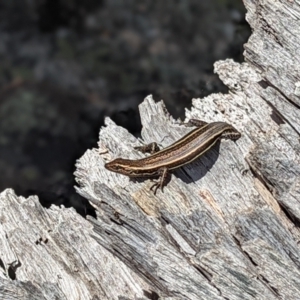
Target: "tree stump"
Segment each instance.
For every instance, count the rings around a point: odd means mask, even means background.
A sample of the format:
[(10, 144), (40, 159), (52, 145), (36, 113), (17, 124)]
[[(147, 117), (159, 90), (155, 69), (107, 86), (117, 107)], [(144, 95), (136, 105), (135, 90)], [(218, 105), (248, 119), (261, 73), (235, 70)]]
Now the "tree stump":
[[(0, 299), (237, 299), (300, 299), (300, 264), (299, 239), (300, 209), (300, 159), (299, 155), (300, 107), (300, 7), (297, 1), (272, 0), (244, 1), (248, 11), (247, 19), (254, 31), (245, 47), (245, 63), (241, 64), (228, 60), (215, 63), (215, 71), (229, 88), (229, 94), (214, 94), (202, 99), (194, 99), (191, 110), (186, 110), (186, 120), (194, 118), (209, 122), (222, 121), (230, 123), (242, 133), (242, 137), (235, 143), (229, 140), (222, 141), (199, 159), (173, 173), (170, 183), (155, 195), (149, 189), (151, 180), (132, 180), (125, 176), (107, 171), (103, 164), (117, 157), (136, 159), (143, 156), (132, 147), (142, 145), (142, 141), (136, 138), (107, 118), (105, 127), (100, 130), (98, 149), (88, 150), (77, 162), (76, 176), (78, 193), (89, 200), (96, 212), (96, 218), (83, 219), (72, 209), (53, 207), (43, 209), (35, 195), (26, 199), (16, 196), (12, 190), (6, 190), (1, 195), (0, 247), (1, 251)], [(165, 148), (189, 131), (170, 116), (162, 102), (155, 103), (150, 95), (140, 106), (143, 143), (155, 141)]]

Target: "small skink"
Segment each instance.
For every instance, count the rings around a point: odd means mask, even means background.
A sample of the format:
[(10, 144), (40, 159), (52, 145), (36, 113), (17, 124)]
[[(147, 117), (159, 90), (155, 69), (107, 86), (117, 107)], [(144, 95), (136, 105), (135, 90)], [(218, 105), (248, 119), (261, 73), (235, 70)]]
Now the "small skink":
[(105, 164), (105, 169), (131, 177), (159, 177), (159, 180), (152, 185), (151, 190), (154, 188), (154, 195), (159, 187), (162, 191), (167, 179), (168, 173), (169, 171), (180, 167), (193, 161), (210, 149), (219, 139), (224, 138), (235, 140), (237, 140), (241, 135), (233, 126), (224, 122), (218, 122), (208, 123), (196, 119), (192, 119), (186, 124), (198, 127), (193, 130), (173, 144), (161, 150), (160, 151), (156, 143), (152, 143), (148, 145), (134, 148), (143, 152), (149, 152), (153, 155), (140, 159), (134, 160), (119, 158)]

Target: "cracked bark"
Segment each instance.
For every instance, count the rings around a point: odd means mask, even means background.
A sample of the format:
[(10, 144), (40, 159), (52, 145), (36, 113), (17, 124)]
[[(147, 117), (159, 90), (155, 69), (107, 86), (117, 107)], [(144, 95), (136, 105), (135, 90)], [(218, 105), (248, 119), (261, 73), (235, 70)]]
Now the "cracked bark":
[[(225, 140), (195, 162), (174, 173), (163, 194), (159, 190), (156, 196), (149, 192), (150, 180), (133, 181), (124, 176), (112, 173), (104, 169), (104, 163), (117, 156), (132, 158), (142, 157), (131, 147), (141, 145), (140, 141), (108, 119), (100, 132), (99, 149), (88, 150), (78, 162), (75, 174), (78, 184), (77, 191), (89, 200), (96, 210), (97, 218), (82, 219), (71, 209), (53, 207), (46, 209), (41, 207), (36, 196), (25, 199), (8, 190), (1, 194), (1, 216), (0, 237), (1, 248), (1, 281), (0, 296), (5, 299), (70, 299), (221, 299), (295, 299), (300, 293), (299, 225), (300, 219), (300, 165), (299, 152), (300, 112), (299, 49), (300, 7), (297, 1), (245, 0), (248, 21), (254, 31), (245, 47), (245, 63), (241, 64), (228, 60), (215, 63), (215, 70), (229, 89), (228, 95), (215, 94), (202, 99), (194, 99), (192, 109), (186, 111), (186, 119), (195, 118), (207, 121), (225, 121), (234, 125), (242, 134), (242, 138), (235, 143)], [(139, 106), (143, 125), (142, 136), (145, 143), (156, 141), (165, 147), (189, 131), (169, 116), (162, 102), (156, 104), (150, 96)]]

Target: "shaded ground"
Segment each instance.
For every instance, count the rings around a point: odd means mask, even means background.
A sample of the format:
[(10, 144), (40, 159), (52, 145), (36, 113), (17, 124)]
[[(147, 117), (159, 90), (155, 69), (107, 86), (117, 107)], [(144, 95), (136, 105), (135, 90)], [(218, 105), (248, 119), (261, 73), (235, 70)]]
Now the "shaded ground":
[(228, 0), (202, 1), (192, 0), (170, 1), (90, 1), (86, 3), (77, 0), (11, 1), (7, 0), (0, 3), (0, 86), (0, 168), (2, 172), (0, 190), (11, 186), (20, 195), (38, 194), (45, 205), (55, 202), (74, 206), (84, 214), (85, 207), (73, 189), (73, 172), (75, 160), (81, 156), (87, 148), (96, 147), (99, 128), (103, 123), (104, 116), (108, 115), (135, 134), (140, 133), (140, 123), (137, 111), (138, 104), (149, 94), (153, 94), (156, 100), (164, 99), (171, 113), (176, 117), (183, 116), (184, 107), (189, 107), (192, 98), (202, 97), (213, 92), (227, 92), (213, 72), (213, 63), (217, 60), (230, 57), (242, 61), (242, 47), (251, 32), (244, 20), (244, 9), (241, 1)]

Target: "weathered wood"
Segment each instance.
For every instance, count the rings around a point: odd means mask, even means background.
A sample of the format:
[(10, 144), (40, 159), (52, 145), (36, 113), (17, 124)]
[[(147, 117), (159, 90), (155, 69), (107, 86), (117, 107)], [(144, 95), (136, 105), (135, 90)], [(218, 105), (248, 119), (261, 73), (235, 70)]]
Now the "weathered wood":
[(92, 237), (93, 226), (86, 220), (82, 218), (72, 209), (60, 208), (53, 206), (49, 209), (43, 208), (40, 204), (37, 197), (33, 196), (26, 199), (22, 197), (17, 197), (12, 190), (7, 190), (0, 194), (0, 218), (1, 222), (0, 231), (1, 270), (0, 287), (0, 299), (8, 300), (13, 299), (69, 299), (115, 299), (119, 296), (125, 295), (130, 299), (137, 297), (145, 299), (143, 289), (150, 292), (148, 285), (131, 271), (120, 261), (97, 243)]
[[(298, 1), (270, 0), (243, 0), (248, 10), (247, 19), (254, 32), (245, 47), (245, 63), (241, 64), (228, 60), (215, 63), (215, 70), (229, 89), (228, 95), (214, 94), (202, 99), (194, 99), (192, 109), (186, 111), (186, 119), (195, 118), (207, 121), (224, 121), (234, 125), (243, 135), (236, 143), (229, 140), (223, 141), (198, 160), (174, 173), (169, 184), (155, 195), (149, 189), (151, 180), (135, 181), (125, 176), (107, 171), (103, 163), (117, 157), (138, 158), (144, 155), (132, 150), (141, 142), (107, 118), (106, 125), (100, 132), (98, 149), (88, 150), (78, 162), (75, 174), (78, 184), (77, 191), (95, 207), (97, 217), (84, 220), (71, 209), (53, 207), (46, 209), (41, 207), (36, 197), (17, 198), (11, 190), (2, 192), (0, 202), (0, 243), (2, 267), (0, 295), (6, 299), (139, 299), (183, 299), (296, 299), (300, 293), (300, 253), (299, 249), (300, 195), (299, 119), (300, 71), (299, 55), (300, 33), (300, 6)], [(166, 111), (163, 102), (155, 103), (150, 95), (140, 106), (143, 143), (155, 141), (166, 147), (190, 130), (178, 124)]]

